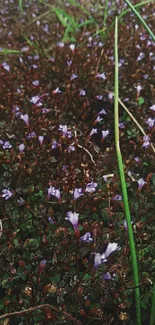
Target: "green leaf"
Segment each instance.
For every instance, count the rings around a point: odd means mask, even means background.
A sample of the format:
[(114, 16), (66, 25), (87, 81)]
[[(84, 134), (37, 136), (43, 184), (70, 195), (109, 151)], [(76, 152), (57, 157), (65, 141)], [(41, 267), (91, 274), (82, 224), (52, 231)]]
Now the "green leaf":
[(4, 305), (0, 304), (0, 309), (1, 311), (4, 307)]
[(138, 105), (141, 106), (144, 102), (144, 98), (140, 97), (138, 99)]

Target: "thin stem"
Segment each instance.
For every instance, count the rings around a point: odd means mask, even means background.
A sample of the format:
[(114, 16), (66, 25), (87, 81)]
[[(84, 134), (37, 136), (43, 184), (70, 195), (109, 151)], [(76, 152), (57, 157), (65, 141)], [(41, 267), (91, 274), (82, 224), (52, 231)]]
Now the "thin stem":
[(103, 25), (105, 26), (106, 25), (106, 21), (108, 12), (108, 0), (106, 0), (105, 5), (104, 16)]
[(118, 20), (116, 16), (115, 25), (115, 95), (114, 110), (115, 118), (114, 116), (115, 122), (115, 139), (116, 151), (120, 176), (121, 183), (123, 195), (124, 206), (126, 218), (128, 228), (129, 246), (130, 244), (131, 255), (133, 274), (133, 278), (135, 290), (135, 294), (136, 312), (137, 325), (141, 325), (141, 319), (140, 298), (139, 282), (138, 271), (137, 262), (136, 251), (133, 233), (131, 222), (130, 212), (126, 184), (125, 179), (124, 170), (121, 152), (119, 142), (119, 116), (118, 99), (119, 95), (118, 70)]
[(154, 325), (155, 323), (155, 281), (154, 283), (153, 290), (152, 305), (151, 310), (150, 325)]
[(134, 13), (138, 18), (139, 19), (141, 23), (147, 31), (155, 43), (155, 36), (151, 30), (142, 17), (135, 8), (130, 2), (129, 0), (124, 0), (128, 5)]

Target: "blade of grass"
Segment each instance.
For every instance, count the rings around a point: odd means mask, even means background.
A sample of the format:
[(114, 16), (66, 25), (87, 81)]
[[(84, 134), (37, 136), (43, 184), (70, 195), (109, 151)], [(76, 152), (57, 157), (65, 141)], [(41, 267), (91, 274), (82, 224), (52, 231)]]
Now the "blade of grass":
[(147, 31), (149, 35), (150, 35), (154, 42), (155, 42), (155, 36), (151, 30), (142, 17), (139, 13), (131, 3), (129, 0), (124, 0), (128, 5), (130, 8), (138, 18), (139, 19), (141, 23)]
[[(141, 7), (145, 5), (154, 1), (155, 0), (145, 0), (147, 1), (143, 1), (134, 5), (133, 7), (136, 8)], [(118, 17), (118, 21), (129, 12), (130, 12), (130, 8), (127, 9), (122, 11)], [(108, 34), (115, 24), (115, 19), (111, 24), (107, 31), (107, 36)]]
[(116, 151), (121, 182), (123, 197), (125, 214), (128, 228), (128, 232), (129, 242), (131, 252), (131, 256), (133, 275), (134, 286), (135, 296), (136, 311), (136, 315), (137, 325), (141, 325), (141, 318), (140, 297), (139, 283), (138, 270), (136, 252), (135, 244), (131, 222), (129, 204), (127, 191), (123, 164), (122, 158), (119, 141), (119, 114), (118, 101), (119, 93), (118, 62), (118, 19), (116, 16), (115, 25), (115, 97), (114, 108), (115, 130), (115, 139)]
[(19, 0), (19, 8), (22, 14), (23, 10), (23, 0)]
[(0, 55), (4, 55), (5, 53), (5, 55), (14, 54), (19, 54), (22, 52), (20, 50), (16, 50), (4, 48), (3, 47), (0, 51)]
[(155, 323), (155, 281), (154, 283), (153, 290), (152, 305), (151, 310), (150, 325), (154, 325)]
[(108, 0), (106, 0), (105, 5), (104, 16), (103, 23), (104, 27), (106, 25), (106, 21), (108, 14)]

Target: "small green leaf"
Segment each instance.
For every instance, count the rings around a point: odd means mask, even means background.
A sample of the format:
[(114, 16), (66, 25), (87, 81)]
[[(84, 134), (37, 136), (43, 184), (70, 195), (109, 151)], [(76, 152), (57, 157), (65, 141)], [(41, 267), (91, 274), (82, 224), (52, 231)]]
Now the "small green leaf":
[(140, 97), (138, 99), (138, 105), (141, 106), (144, 102), (144, 98)]

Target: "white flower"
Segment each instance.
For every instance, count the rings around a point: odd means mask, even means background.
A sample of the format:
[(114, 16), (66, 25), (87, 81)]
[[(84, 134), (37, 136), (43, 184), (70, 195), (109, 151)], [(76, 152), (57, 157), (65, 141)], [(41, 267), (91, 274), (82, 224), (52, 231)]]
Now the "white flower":
[(110, 254), (115, 251), (120, 249), (120, 248), (117, 243), (113, 242), (115, 243), (109, 243), (106, 249), (105, 254), (104, 252), (101, 256), (101, 259), (104, 261), (106, 261)]

